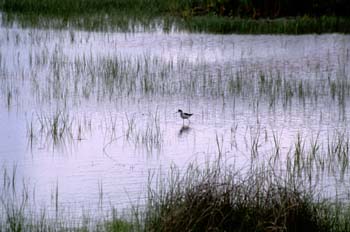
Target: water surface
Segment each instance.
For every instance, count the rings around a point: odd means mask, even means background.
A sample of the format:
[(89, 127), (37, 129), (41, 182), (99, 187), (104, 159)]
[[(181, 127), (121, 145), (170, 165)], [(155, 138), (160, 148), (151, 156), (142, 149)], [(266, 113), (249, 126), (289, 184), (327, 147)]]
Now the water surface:
[[(298, 136), (305, 142), (305, 150), (309, 149), (310, 142), (317, 142), (328, 165), (319, 171), (322, 178), (320, 190), (332, 185), (325, 195), (334, 196), (333, 188), (346, 189), (348, 181), (347, 168), (343, 168), (345, 159), (335, 158), (330, 162), (326, 152), (330, 144), (342, 138), (348, 142), (349, 98), (350, 36), (337, 34), (293, 36), (279, 35), (221, 35), (151, 32), (130, 33), (90, 32), (71, 30), (57, 30), (23, 29), (15, 27), (0, 27), (0, 80), (1, 84), (0, 107), (0, 163), (9, 169), (17, 166), (17, 177), (29, 182), (36, 190), (36, 200), (47, 205), (55, 205), (57, 191), (60, 207), (101, 209), (122, 208), (141, 203), (147, 190), (150, 173), (166, 173), (172, 165), (183, 167), (194, 161), (201, 163), (217, 158), (219, 153), (224, 153), (226, 161), (242, 171), (251, 166), (252, 160), (258, 164), (268, 164), (279, 148), (280, 155), (275, 169), (287, 170)], [(179, 109), (193, 113), (190, 122), (182, 120), (175, 112)]]

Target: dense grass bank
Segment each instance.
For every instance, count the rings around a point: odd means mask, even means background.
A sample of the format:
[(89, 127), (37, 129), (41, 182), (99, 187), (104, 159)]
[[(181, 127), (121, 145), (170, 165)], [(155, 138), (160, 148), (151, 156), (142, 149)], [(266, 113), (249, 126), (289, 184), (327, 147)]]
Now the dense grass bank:
[(305, 17), (270, 19), (254, 19), (232, 18), (212, 16), (197, 16), (184, 21), (183, 29), (195, 32), (225, 33), (261, 34), (296, 34), (319, 33), (350, 33), (350, 19), (345, 18), (331, 17), (324, 16), (319, 18)]
[(6, 11), (27, 12), (55, 14), (66, 14), (88, 12), (96, 12), (103, 11), (107, 12), (120, 11), (140, 12), (156, 14), (163, 14), (167, 13), (174, 14), (198, 15), (213, 14), (223, 16), (238, 16), (250, 18), (270, 18), (305, 15), (315, 16), (330, 15), (347, 16), (350, 9), (350, 4), (345, 0), (300, 0), (296, 1), (286, 0), (272, 0), (268, 1), (252, 0), (159, 0), (78, 0), (74, 1), (66, 0), (41, 0), (37, 1), (29, 0), (0, 0), (0, 7)]
[[(299, 3), (275, 0), (262, 4), (258, 1), (242, 1), (194, 0), (190, 1), (178, 0), (103, 0), (99, 1), (95, 0), (42, 0), (38, 1), (26, 0), (0, 0), (0, 9), (7, 14), (5, 22), (15, 18), (13, 14), (18, 16), (22, 25), (42, 26), (42, 21), (52, 21), (45, 26), (62, 27), (75, 26), (81, 29), (96, 30), (104, 30), (109, 29), (125, 31), (125, 25), (129, 25), (128, 20), (139, 26), (147, 28), (154, 23), (154, 19), (163, 18), (164, 30), (169, 30), (169, 21), (179, 29), (195, 32), (226, 33), (252, 33), (256, 34), (271, 33), (301, 34), (306, 33), (331, 33), (335, 32), (344, 33), (350, 33), (350, 19), (345, 9), (350, 9), (350, 4), (343, 1), (338, 1), (331, 4), (322, 0)], [(129, 27), (127, 31), (133, 31)]]
[(342, 207), (338, 204), (325, 201), (318, 199), (317, 194), (311, 190), (306, 191), (300, 182), (281, 180), (275, 173), (265, 171), (252, 173), (242, 179), (238, 173), (222, 170), (217, 166), (202, 170), (191, 167), (184, 176), (173, 175), (159, 191), (151, 191), (145, 221), (145, 231), (319, 231), (350, 231), (350, 215), (347, 207)]
[(328, 33), (350, 33), (350, 18), (326, 17), (317, 18), (303, 17), (290, 18), (268, 19), (253, 19), (235, 18), (212, 16), (196, 16), (189, 18), (183, 18), (168, 16), (155, 18), (150, 16), (136, 17), (125, 14), (110, 15), (106, 14), (78, 15), (74, 15), (67, 17), (50, 16), (30, 14), (23, 14), (5, 13), (2, 17), (2, 22), (4, 26), (10, 26), (17, 22), (22, 27), (29, 27), (65, 29), (79, 29), (91, 31), (111, 31), (126, 32), (149, 31), (162, 30), (163, 32), (178, 31), (199, 32), (225, 34), (233, 33), (242, 34), (289, 34)]
[(6, 12), (36, 13), (51, 15), (67, 15), (91, 13), (117, 13), (122, 12), (131, 14), (150, 15), (157, 15), (171, 12), (172, 13), (179, 12), (183, 9), (188, 9), (190, 2), (183, 0), (174, 0), (176, 1), (168, 0), (79, 0), (75, 1), (65, 0), (42, 0), (38, 1), (26, 0), (0, 0), (0, 7)]

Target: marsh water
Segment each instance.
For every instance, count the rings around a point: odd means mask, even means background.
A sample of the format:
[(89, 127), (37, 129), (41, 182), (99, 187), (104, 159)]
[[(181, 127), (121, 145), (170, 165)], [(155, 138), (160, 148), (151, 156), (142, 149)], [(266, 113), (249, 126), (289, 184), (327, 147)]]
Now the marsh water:
[[(349, 107), (350, 51), (350, 35), (335, 34), (290, 36), (286, 35), (220, 35), (154, 31), (130, 33), (23, 28), (14, 25), (0, 27), (0, 163), (10, 174), (15, 169), (19, 187), (24, 181), (30, 189), (34, 188), (36, 201), (39, 206), (57, 206), (74, 211), (84, 209), (98, 209), (102, 211), (114, 207), (121, 209), (142, 203), (145, 198), (151, 177), (158, 173), (166, 176), (173, 165), (184, 169), (191, 162), (203, 164), (223, 154), (227, 163), (242, 171), (255, 164), (280, 170), (295, 170), (295, 150), (299, 141), (305, 154), (303, 166), (308, 166), (309, 176), (314, 175), (311, 182), (324, 192), (324, 197), (337, 197), (346, 193), (349, 183), (347, 155), (335, 155), (339, 149), (345, 154), (348, 148), (350, 111)], [(189, 120), (183, 121), (177, 112), (179, 108), (194, 115)], [(317, 148), (317, 155), (312, 152)]]

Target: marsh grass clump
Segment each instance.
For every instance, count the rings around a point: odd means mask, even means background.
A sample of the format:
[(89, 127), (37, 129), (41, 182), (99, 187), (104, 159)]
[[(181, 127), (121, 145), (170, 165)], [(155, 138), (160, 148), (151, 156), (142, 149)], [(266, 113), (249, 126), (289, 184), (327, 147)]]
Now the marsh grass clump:
[(69, 119), (69, 115), (64, 113), (60, 111), (57, 111), (52, 117), (48, 117), (44, 115), (37, 116), (41, 126), (41, 130), (44, 130), (49, 137), (50, 135), (55, 143), (56, 143), (65, 136), (65, 134), (71, 135), (70, 130), (72, 123), (73, 122)]
[(154, 113), (148, 113), (145, 124), (141, 123), (140, 124), (141, 120), (137, 119), (135, 115), (130, 116), (126, 115), (126, 119), (127, 123), (124, 129), (123, 127), (125, 139), (132, 142), (136, 147), (140, 146), (145, 147), (146, 151), (150, 152), (154, 150), (161, 150), (163, 143), (163, 139), (164, 134), (160, 125), (160, 118), (158, 110)]
[(27, 131), (28, 145), (32, 148), (37, 141), (38, 140), (43, 143), (47, 145), (53, 145), (55, 146), (60, 145), (64, 145), (64, 146), (73, 141), (76, 136), (78, 140), (82, 138), (82, 132), (83, 134), (81, 123), (77, 127), (77, 135), (75, 136), (73, 132), (74, 128), (75, 119), (70, 116), (68, 112), (58, 110), (51, 114), (46, 114), (44, 113), (33, 115), (30, 121), (27, 122)]
[(159, 185), (159, 190), (150, 190), (145, 223), (146, 231), (331, 231), (333, 221), (329, 217), (330, 211), (326, 212), (325, 204), (315, 199), (316, 194), (312, 192), (307, 192), (295, 182), (283, 181), (273, 173), (263, 172), (253, 172), (246, 177), (242, 177), (236, 173), (216, 167), (201, 170), (192, 166), (181, 176), (179, 170), (173, 170), (168, 180)]

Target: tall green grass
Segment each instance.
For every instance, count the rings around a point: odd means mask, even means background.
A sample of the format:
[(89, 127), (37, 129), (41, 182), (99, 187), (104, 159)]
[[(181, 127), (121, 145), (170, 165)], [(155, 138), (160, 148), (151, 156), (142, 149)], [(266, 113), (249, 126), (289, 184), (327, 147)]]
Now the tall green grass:
[(153, 15), (146, 13), (130, 15), (131, 14), (123, 12), (113, 13), (83, 13), (79, 15), (55, 16), (27, 13), (15, 13), (7, 12), (3, 14), (3, 25), (10, 26), (16, 23), (24, 27), (54, 28), (79, 29), (91, 31), (109, 31), (130, 32), (163, 30), (164, 32), (175, 31), (200, 32), (224, 34), (234, 33), (243, 34), (298, 34), (321, 33), (349, 33), (350, 19), (345, 17), (324, 16), (320, 17), (311, 17), (305, 16), (301, 17), (269, 19), (249, 19), (237, 17), (224, 17), (213, 15), (184, 17), (170, 16), (169, 15), (161, 16)]
[[(191, 166), (183, 176), (173, 175), (171, 180), (161, 187), (160, 191), (150, 191), (149, 201), (145, 221), (145, 231), (342, 231), (350, 225), (335, 213), (341, 208), (329, 208), (330, 202), (318, 200), (315, 193), (305, 191), (295, 183), (283, 181), (273, 173), (265, 172), (252, 173), (247, 177), (243, 178), (236, 173), (216, 167), (212, 167), (201, 170)], [(341, 214), (349, 220), (350, 214)]]
[[(279, 152), (278, 140), (267, 164), (259, 162), (260, 153), (252, 156), (249, 167), (244, 170), (238, 170), (227, 162), (227, 158), (222, 152), (218, 140), (218, 159), (205, 165), (191, 164), (185, 169), (172, 168), (167, 174), (150, 180), (156, 183), (149, 191), (144, 223), (146, 231), (350, 231), (350, 207), (347, 196), (339, 194), (332, 198), (326, 198), (325, 189), (319, 188), (320, 180), (309, 181), (310, 179), (322, 176), (328, 171), (338, 169), (334, 166), (348, 166), (348, 140), (341, 132), (324, 147), (316, 138), (310, 142), (298, 134), (295, 143), (288, 155), (287, 162), (276, 162), (284, 159)], [(338, 187), (332, 186), (333, 191)], [(252, 153), (256, 149), (252, 147)], [(308, 175), (314, 176), (308, 179)]]
[(181, 9), (189, 7), (191, 1), (178, 0), (174, 1), (168, 0), (96, 0), (79, 0), (75, 1), (65, 0), (42, 0), (38, 1), (28, 0), (1, 0), (0, 3), (1, 8), (8, 12), (36, 13), (47, 14), (65, 15), (86, 13), (101, 12), (109, 13), (122, 12), (122, 11), (134, 14), (136, 13), (141, 14), (158, 14), (171, 11), (177, 11)]
[[(269, 8), (267, 3), (263, 6), (257, 1), (243, 1), (195, 0), (188, 1), (182, 0), (96, 0), (42, 0), (38, 1), (28, 0), (0, 0), (0, 8), (7, 14), (5, 21), (10, 21), (14, 19), (11, 13), (20, 13), (20, 17), (14, 17), (21, 20), (21, 24), (35, 26), (45, 23), (51, 27), (65, 27), (74, 25), (80, 28), (92, 30), (123, 29), (122, 25), (129, 25), (130, 20), (134, 24), (140, 24), (146, 28), (153, 24), (155, 19), (163, 18), (166, 25), (169, 21), (175, 22), (179, 29), (215, 33), (252, 33), (256, 34), (271, 33), (301, 34), (306, 33), (327, 33), (332, 32), (349, 33), (350, 20), (347, 14), (343, 13), (343, 9), (350, 8), (348, 4), (334, 2), (335, 7), (331, 10), (324, 10), (325, 1), (318, 0), (323, 7), (316, 7), (317, 3), (308, 2), (309, 10), (302, 9), (303, 4), (297, 5), (296, 9), (292, 9), (290, 1), (278, 1)], [(282, 5), (289, 5), (288, 9)], [(168, 26), (162, 29), (168, 30)]]
[(345, 1), (308, 0), (300, 1), (297, 2), (289, 0), (277, 0), (262, 3), (260, 0), (240, 0), (236, 1), (224, 0), (149, 0), (78, 0), (74, 1), (64, 0), (42, 0), (38, 1), (28, 0), (0, 0), (0, 6), (7, 11), (11, 11), (41, 13), (51, 13), (60, 14), (103, 11), (108, 12), (118, 11), (145, 12), (156, 14), (164, 13), (181, 14), (185, 15), (212, 14), (223, 16), (241, 16), (253, 18), (264, 17), (272, 18), (277, 17), (305, 15), (319, 16), (322, 15), (348, 15), (347, 9), (350, 9), (350, 5)]
[(330, 33), (334, 32), (345, 33), (350, 33), (350, 20), (346, 18), (342, 18), (330, 16), (324, 16), (316, 18), (304, 16), (304, 17), (270, 19), (250, 19), (235, 17), (201, 16), (196, 16), (187, 20), (185, 19), (181, 25), (184, 30), (188, 30), (192, 32), (201, 32), (222, 33), (220, 34), (231, 33), (256, 34), (295, 34), (318, 33)]

